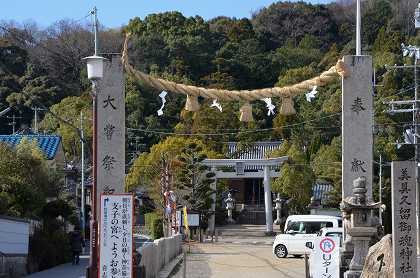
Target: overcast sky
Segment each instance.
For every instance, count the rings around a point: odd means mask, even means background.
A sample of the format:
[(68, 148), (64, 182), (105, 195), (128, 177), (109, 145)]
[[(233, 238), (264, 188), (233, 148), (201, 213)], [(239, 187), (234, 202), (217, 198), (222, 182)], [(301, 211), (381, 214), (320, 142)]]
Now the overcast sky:
[[(188, 16), (199, 15), (207, 19), (222, 15), (236, 18), (250, 17), (251, 13), (271, 4), (278, 1), (266, 0), (118, 0), (17, 0), (7, 1), (3, 0), (0, 9), (0, 20), (13, 20), (19, 22), (23, 22), (31, 20), (45, 27), (61, 19), (73, 19), (78, 20), (82, 18), (96, 5), (98, 9), (98, 13), (101, 24), (107, 27), (119, 27), (128, 23), (129, 19), (139, 15), (142, 19), (146, 14), (177, 10)], [(313, 0), (306, 2), (317, 3), (328, 3), (332, 0)]]

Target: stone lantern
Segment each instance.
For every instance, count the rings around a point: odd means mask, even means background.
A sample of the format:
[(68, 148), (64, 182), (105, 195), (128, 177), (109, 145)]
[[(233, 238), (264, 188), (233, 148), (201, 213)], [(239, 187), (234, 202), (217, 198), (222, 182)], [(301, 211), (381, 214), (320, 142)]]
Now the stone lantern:
[(280, 193), (277, 193), (277, 198), (274, 200), (275, 204), (275, 209), (277, 213), (277, 217), (275, 221), (274, 222), (275, 225), (279, 225), (283, 223), (285, 219), (286, 215), (282, 215), (282, 211), (283, 211), (287, 201), (287, 199), (281, 196)]
[(369, 243), (371, 239), (377, 232), (376, 221), (372, 212), (376, 209), (379, 209), (381, 203), (374, 203), (367, 199), (366, 194), (366, 177), (359, 177), (353, 181), (353, 196), (348, 197), (343, 200), (340, 206), (343, 213), (344, 226), (345, 232), (345, 240), (343, 246), (343, 262), (351, 258), (348, 269), (344, 274), (344, 278), (359, 278), (362, 272), (363, 267), (369, 248)]
[(226, 207), (228, 214), (228, 223), (232, 224), (236, 222), (233, 219), (232, 215), (234, 207), (234, 203), (235, 201), (232, 197), (231, 193), (228, 193), (228, 197), (229, 198), (225, 199)]

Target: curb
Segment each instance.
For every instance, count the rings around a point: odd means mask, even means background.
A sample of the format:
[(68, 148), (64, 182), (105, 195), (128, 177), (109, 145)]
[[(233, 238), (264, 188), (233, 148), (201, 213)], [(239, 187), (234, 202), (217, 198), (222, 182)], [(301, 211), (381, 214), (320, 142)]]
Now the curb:
[(157, 276), (159, 278), (167, 278), (174, 274), (172, 272), (182, 263), (183, 259), (183, 253), (180, 254), (172, 260), (160, 271), (159, 272)]

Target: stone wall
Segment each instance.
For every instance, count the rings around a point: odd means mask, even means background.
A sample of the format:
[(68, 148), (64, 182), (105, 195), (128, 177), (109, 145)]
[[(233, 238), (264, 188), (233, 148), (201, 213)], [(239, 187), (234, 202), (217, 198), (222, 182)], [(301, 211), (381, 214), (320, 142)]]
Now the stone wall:
[(23, 255), (0, 255), (0, 278), (13, 278), (22, 277), (26, 275), (27, 273), (26, 269), (27, 257)]
[(145, 247), (141, 247), (141, 252), (142, 256), (141, 260), (140, 265), (145, 273), (140, 277), (152, 278), (156, 278), (160, 270), (174, 258), (181, 253), (182, 249), (182, 235), (177, 235), (167, 238), (163, 238), (156, 240), (151, 244), (146, 245)]

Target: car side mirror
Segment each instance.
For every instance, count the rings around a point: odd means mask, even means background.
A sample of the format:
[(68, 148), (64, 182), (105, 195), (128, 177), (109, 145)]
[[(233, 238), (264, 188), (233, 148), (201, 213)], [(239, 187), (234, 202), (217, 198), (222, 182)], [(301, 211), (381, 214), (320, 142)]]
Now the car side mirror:
[(310, 249), (314, 249), (314, 246), (312, 242), (306, 242), (305, 246)]

